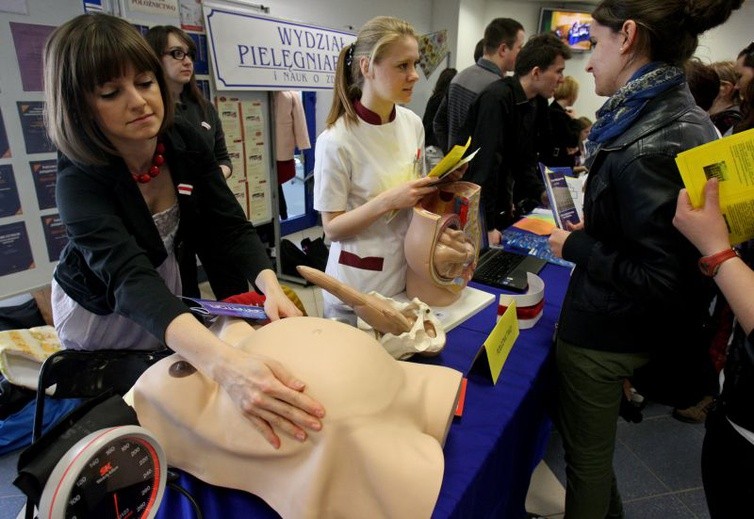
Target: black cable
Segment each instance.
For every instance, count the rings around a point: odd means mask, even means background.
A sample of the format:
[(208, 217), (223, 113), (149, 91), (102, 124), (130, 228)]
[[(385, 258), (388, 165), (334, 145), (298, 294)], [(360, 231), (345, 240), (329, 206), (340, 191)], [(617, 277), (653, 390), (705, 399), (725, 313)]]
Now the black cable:
[(203, 515), (199, 506), (199, 505), (192, 495), (184, 488), (175, 482), (178, 478), (177, 474), (168, 470), (168, 479), (171, 480), (167, 482), (167, 487), (171, 488), (177, 491), (183, 495), (188, 499), (195, 511), (197, 519), (203, 519)]

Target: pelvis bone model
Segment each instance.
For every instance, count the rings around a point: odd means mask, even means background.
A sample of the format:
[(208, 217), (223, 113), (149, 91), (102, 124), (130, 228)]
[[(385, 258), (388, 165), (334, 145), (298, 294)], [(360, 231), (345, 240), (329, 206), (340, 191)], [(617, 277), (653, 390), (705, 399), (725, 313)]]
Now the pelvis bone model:
[(362, 293), (323, 272), (300, 264), (296, 269), (304, 278), (336, 296), (352, 308), (359, 318), (358, 327), (374, 336), (395, 359), (404, 360), (415, 354), (426, 355), (436, 355), (445, 347), (446, 336), (439, 320), (432, 312), (428, 305), (417, 298), (405, 303), (373, 293)]
[(436, 193), (423, 198), (414, 208), (414, 214), (403, 246), (408, 264), (407, 279), (407, 297), (412, 298), (416, 297), (432, 306), (447, 306), (459, 299), (462, 291), (471, 279), (478, 259), (481, 231), (478, 217), (479, 207), (480, 187), (474, 183), (459, 181), (441, 186)]

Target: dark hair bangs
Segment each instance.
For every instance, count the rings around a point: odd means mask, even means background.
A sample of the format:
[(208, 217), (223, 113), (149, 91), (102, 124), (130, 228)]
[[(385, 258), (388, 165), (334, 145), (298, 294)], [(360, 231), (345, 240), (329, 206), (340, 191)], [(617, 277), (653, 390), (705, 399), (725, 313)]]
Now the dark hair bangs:
[(144, 72), (154, 72), (158, 77), (161, 73), (161, 65), (147, 43), (139, 33), (124, 35), (114, 31), (101, 35), (98, 41), (91, 41), (91, 48), (80, 57), (80, 62), (74, 66), (74, 77), (79, 78), (79, 85), (83, 91), (91, 93), (98, 87), (112, 80), (123, 76), (130, 65), (139, 73)]

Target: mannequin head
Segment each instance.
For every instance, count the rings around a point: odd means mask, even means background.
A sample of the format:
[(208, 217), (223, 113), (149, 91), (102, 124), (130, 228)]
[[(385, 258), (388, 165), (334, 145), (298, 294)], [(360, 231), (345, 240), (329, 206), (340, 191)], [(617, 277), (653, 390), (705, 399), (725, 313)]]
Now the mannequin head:
[(426, 197), (415, 207), (411, 223), (404, 242), (404, 248), (408, 266), (407, 273), (407, 297), (417, 298), (431, 306), (447, 306), (456, 301), (472, 276), (477, 260), (481, 235), (478, 218), (480, 186), (467, 182), (453, 182), (442, 187), (435, 193)]
[(228, 320), (216, 325), (216, 332), (224, 340), (242, 349), (279, 360), (296, 376), (308, 382), (307, 392), (326, 406), (328, 414), (319, 433), (312, 433), (306, 442), (286, 441), (275, 451), (238, 411), (224, 389), (197, 371), (170, 368), (182, 358), (174, 355), (154, 365), (140, 378), (134, 389), (134, 403), (140, 423), (155, 434), (165, 449), (169, 463), (209, 483), (249, 491), (261, 497), (284, 517), (369, 516), (379, 509), (385, 517), (429, 517), (436, 501), (443, 475), (442, 448), (454, 410), (462, 374), (452, 369), (396, 361), (373, 339), (358, 329), (338, 322), (312, 317), (299, 317), (275, 321), (255, 331), (243, 321)]

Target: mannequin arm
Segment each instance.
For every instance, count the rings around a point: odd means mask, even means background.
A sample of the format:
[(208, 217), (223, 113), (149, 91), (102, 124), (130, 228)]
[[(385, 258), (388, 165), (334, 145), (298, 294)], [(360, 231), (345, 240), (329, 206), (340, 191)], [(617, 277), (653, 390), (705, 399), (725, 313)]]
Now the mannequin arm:
[(397, 310), (387, 303), (369, 294), (362, 293), (317, 269), (301, 265), (296, 269), (304, 278), (339, 298), (346, 304), (352, 307), (355, 313), (374, 328), (383, 333), (391, 333), (397, 336), (412, 329), (412, 323)]

